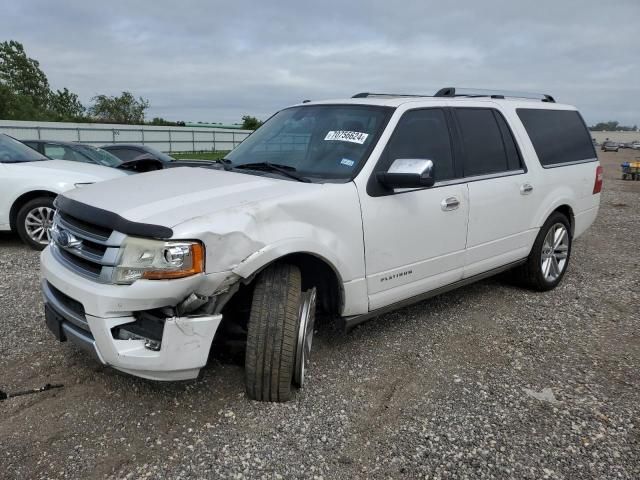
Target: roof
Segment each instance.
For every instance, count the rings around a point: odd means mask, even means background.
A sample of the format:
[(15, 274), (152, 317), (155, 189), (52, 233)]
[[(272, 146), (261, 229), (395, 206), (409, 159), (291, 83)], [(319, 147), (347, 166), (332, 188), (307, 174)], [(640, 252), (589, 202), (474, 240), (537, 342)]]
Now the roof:
[(562, 110), (575, 109), (575, 107), (565, 104), (544, 102), (518, 98), (499, 99), (486, 97), (469, 97), (439, 98), (426, 96), (424, 97), (393, 97), (332, 99), (328, 100), (306, 102), (297, 104), (296, 106), (327, 105), (358, 105), (383, 106), (396, 108), (402, 105), (410, 104), (442, 106), (450, 106), (458, 103), (462, 105), (485, 103), (494, 105), (498, 104), (509, 105), (515, 108), (521, 107), (526, 108), (536, 108)]
[(317, 101), (306, 101), (298, 105), (346, 104), (353, 105), (364, 105), (398, 107), (405, 104), (414, 103), (438, 105), (449, 105), (458, 103), (463, 104), (480, 102), (506, 104), (522, 104), (530, 108), (532, 104), (551, 109), (574, 109), (571, 105), (558, 104), (551, 95), (522, 92), (513, 92), (473, 89), (445, 88), (440, 90), (434, 95), (399, 94), (385, 93), (373, 93), (363, 92), (346, 99), (337, 99)]

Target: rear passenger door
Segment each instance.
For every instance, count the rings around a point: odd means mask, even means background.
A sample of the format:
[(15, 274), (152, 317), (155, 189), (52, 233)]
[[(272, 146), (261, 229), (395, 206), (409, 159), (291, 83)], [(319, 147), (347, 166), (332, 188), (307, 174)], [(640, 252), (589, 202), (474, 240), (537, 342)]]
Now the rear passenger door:
[(464, 279), (527, 257), (535, 231), (529, 228), (530, 220), (535, 211), (537, 195), (534, 182), (524, 163), (513, 134), (501, 112), (491, 108), (452, 108), (457, 125), (459, 145), (463, 153), (463, 170), (469, 193), (469, 220), (464, 272)]

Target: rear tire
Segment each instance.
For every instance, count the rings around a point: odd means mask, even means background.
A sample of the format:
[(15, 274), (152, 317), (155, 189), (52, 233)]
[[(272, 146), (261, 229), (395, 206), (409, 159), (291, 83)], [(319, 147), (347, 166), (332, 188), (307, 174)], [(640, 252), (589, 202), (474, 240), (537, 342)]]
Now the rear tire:
[(554, 289), (561, 281), (568, 267), (571, 252), (572, 242), (571, 228), (569, 221), (565, 215), (559, 212), (554, 212), (546, 221), (540, 230), (525, 264), (517, 269), (516, 274), (521, 285), (537, 291), (546, 291)]
[(261, 401), (280, 402), (289, 401), (292, 393), (292, 383), (295, 365), (301, 300), (301, 274), (298, 267), (286, 264), (276, 264), (263, 271), (257, 279), (253, 296), (248, 329), (245, 362), (245, 383), (247, 395), (252, 399)]
[(19, 209), (16, 219), (16, 230), (21, 240), (31, 248), (37, 250), (42, 250), (48, 245), (49, 239), (49, 230), (52, 224), (54, 212), (53, 201), (54, 197), (38, 197), (29, 201)]

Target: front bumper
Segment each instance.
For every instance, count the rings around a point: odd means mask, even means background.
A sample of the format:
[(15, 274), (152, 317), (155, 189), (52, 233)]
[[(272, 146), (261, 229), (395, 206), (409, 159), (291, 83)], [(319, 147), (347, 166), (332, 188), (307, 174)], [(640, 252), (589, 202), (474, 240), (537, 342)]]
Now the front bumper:
[[(47, 325), (61, 341), (68, 340), (89, 352), (100, 362), (127, 373), (154, 380), (182, 380), (195, 378), (207, 361), (213, 338), (222, 319), (222, 314), (165, 318), (160, 347), (158, 351), (145, 347), (145, 340), (139, 339), (122, 340), (114, 337), (114, 328), (136, 322), (135, 312), (176, 305), (196, 289), (203, 279), (194, 278), (166, 281), (140, 281), (128, 286), (107, 285), (89, 281), (70, 271), (56, 261), (47, 247), (42, 253), (41, 260), (42, 290), (46, 307)], [(225, 275), (220, 275), (221, 282)]]

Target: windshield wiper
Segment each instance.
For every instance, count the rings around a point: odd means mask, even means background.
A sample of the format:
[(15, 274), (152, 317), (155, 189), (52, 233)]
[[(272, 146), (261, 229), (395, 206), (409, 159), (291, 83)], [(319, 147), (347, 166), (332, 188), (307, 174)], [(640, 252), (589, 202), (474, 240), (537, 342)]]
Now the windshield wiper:
[(34, 159), (32, 160), (0, 160), (0, 163), (10, 164), (23, 163), (39, 161), (47, 160), (45, 159)]
[(227, 161), (230, 168), (237, 169), (241, 169), (264, 170), (277, 172), (283, 175), (301, 182), (307, 183), (311, 183), (311, 180), (297, 173), (295, 167), (267, 162), (257, 162), (231, 166), (231, 162), (226, 159), (222, 159)]

